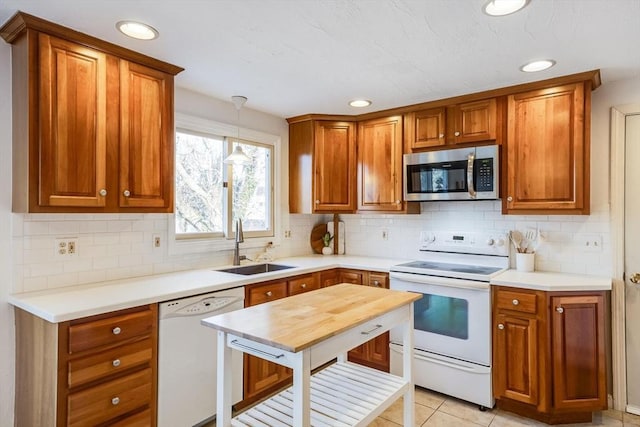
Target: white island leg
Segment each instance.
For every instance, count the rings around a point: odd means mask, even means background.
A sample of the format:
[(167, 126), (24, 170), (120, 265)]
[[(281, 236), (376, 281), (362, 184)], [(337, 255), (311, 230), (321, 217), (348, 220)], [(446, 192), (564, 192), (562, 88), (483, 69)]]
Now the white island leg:
[(217, 382), (216, 427), (231, 427), (232, 403), (232, 377), (231, 372), (232, 368), (231, 363), (231, 348), (228, 347), (226, 341), (226, 333), (219, 330), (217, 333)]
[(311, 372), (310, 357), (310, 350), (306, 349), (296, 354), (293, 370), (293, 426), (310, 427), (310, 376)]
[(414, 388), (412, 379), (413, 371), (413, 344), (414, 322), (414, 315), (413, 304), (409, 304), (410, 312), (409, 320), (403, 324), (403, 378), (410, 383), (411, 387), (404, 393), (404, 408), (403, 421), (405, 427), (414, 427)]

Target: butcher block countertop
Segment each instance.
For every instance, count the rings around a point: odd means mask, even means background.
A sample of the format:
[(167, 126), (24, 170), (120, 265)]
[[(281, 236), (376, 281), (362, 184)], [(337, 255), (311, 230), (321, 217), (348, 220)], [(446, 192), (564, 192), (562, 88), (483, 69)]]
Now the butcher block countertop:
[(211, 317), (203, 320), (203, 324), (243, 338), (292, 352), (298, 352), (340, 333), (421, 298), (420, 294), (343, 283), (259, 305)]

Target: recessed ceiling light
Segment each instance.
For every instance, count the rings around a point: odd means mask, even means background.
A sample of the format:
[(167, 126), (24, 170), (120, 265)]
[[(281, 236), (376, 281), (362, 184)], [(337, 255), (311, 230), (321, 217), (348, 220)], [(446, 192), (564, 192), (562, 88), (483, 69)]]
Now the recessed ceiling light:
[(491, 16), (503, 16), (511, 14), (523, 8), (528, 4), (530, 0), (489, 0), (485, 5), (482, 10), (487, 14)]
[(520, 67), (520, 70), (524, 72), (536, 72), (545, 70), (551, 67), (556, 64), (556, 60), (547, 59), (545, 60), (538, 60), (530, 62)]
[(159, 35), (158, 31), (154, 28), (146, 24), (138, 22), (132, 21), (119, 21), (116, 25), (117, 29), (124, 34), (130, 37), (141, 40), (151, 40), (156, 39)]
[(366, 107), (372, 104), (372, 102), (368, 100), (360, 99), (356, 99), (358, 100), (353, 100), (349, 102), (349, 105), (353, 107), (361, 108), (362, 107)]

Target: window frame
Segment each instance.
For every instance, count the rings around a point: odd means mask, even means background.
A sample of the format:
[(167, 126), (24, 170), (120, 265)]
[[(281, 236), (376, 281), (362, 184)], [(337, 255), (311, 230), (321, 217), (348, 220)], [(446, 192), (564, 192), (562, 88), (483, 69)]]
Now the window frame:
[[(235, 141), (272, 147), (271, 163), (270, 204), (270, 221), (273, 233), (258, 231), (244, 231), (245, 242), (243, 248), (254, 248), (263, 247), (269, 242), (280, 245), (279, 231), (281, 227), (281, 215), (276, 214), (281, 203), (281, 191), (275, 191), (281, 186), (281, 137), (276, 135), (176, 112), (175, 117), (175, 132), (181, 130), (187, 133), (191, 133), (224, 137), (224, 151), (226, 156)], [(175, 255), (206, 252), (219, 250), (232, 249), (234, 245), (235, 234), (231, 223), (231, 214), (225, 213), (229, 235), (225, 237), (224, 233), (204, 233), (198, 237), (178, 236), (175, 231), (175, 211), (169, 215), (168, 226), (168, 251), (170, 255)], [(229, 183), (224, 190), (226, 199), (224, 210), (230, 210), (232, 201), (228, 193), (231, 185), (231, 168), (224, 168), (224, 180)]]

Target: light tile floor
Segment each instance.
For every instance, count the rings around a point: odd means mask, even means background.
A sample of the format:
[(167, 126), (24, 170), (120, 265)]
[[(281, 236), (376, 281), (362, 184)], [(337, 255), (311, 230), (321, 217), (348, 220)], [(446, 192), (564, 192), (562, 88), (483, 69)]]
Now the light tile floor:
[[(480, 426), (487, 427), (548, 427), (548, 425), (537, 421), (521, 417), (511, 413), (495, 409), (483, 412), (479, 410), (477, 405), (466, 402), (421, 388), (416, 387), (415, 398), (415, 427), (476, 427)], [(640, 416), (623, 413), (618, 411), (609, 410), (595, 413), (592, 423), (568, 424), (560, 425), (581, 427), (592, 426), (611, 426), (619, 427), (640, 426)], [(395, 427), (402, 426), (402, 400), (396, 402), (371, 424), (370, 427)]]

